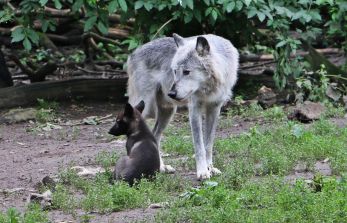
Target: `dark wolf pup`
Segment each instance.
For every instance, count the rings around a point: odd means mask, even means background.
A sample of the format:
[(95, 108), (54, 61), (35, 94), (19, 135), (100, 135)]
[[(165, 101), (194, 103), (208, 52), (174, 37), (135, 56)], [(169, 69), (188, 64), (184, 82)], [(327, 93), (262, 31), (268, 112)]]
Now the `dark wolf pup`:
[(157, 171), (159, 171), (160, 166), (160, 162), (158, 146), (155, 138), (150, 130), (141, 116), (141, 114), (145, 106), (144, 101), (141, 101), (134, 109), (128, 102), (125, 106), (124, 111), (118, 114), (115, 125), (110, 129), (109, 134), (116, 136), (123, 135), (127, 136), (126, 148), (127, 152), (127, 156), (123, 156), (117, 161), (114, 173), (114, 179), (118, 180), (123, 179), (131, 185), (133, 186), (134, 180), (139, 180), (143, 177), (148, 178), (154, 176)]

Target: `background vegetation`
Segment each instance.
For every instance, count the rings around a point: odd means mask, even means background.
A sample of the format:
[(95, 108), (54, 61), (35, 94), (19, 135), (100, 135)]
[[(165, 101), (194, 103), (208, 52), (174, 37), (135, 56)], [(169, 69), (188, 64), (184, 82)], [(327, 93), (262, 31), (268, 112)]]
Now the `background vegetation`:
[[(290, 80), (304, 76), (311, 77), (309, 71), (316, 72), (320, 68), (320, 63), (330, 63), (316, 55), (310, 60), (300, 55), (293, 57), (300, 50), (307, 50), (312, 46), (317, 48), (336, 47), (347, 51), (347, 3), (342, 0), (302, 0), (298, 1), (282, 0), (278, 1), (268, 0), (205, 0), (201, 1), (185, 0), (180, 1), (176, 0), (109, 0), (105, 1), (87, 0), (43, 0), (37, 1), (31, 0), (2, 2), (3, 7), (0, 11), (0, 22), (4, 27), (0, 31), (11, 35), (11, 42), (22, 44), (27, 51), (35, 54), (34, 62), (38, 62), (53, 59), (62, 61), (71, 60), (75, 62), (82, 62), (89, 58), (102, 59), (106, 57), (123, 63), (127, 54), (141, 44), (155, 38), (166, 35), (170, 35), (175, 32), (185, 36), (197, 35), (203, 33), (214, 33), (230, 39), (243, 54), (248, 52), (273, 54), (277, 67), (274, 73), (274, 79), (277, 86), (281, 89), (285, 88)], [(346, 63), (339, 67), (326, 66), (327, 75), (332, 75), (328, 79), (339, 83), (339, 87), (344, 90), (344, 86), (346, 74)], [(55, 50), (56, 56), (46, 51), (56, 45), (77, 43), (74, 39), (68, 37), (76, 37), (78, 43), (85, 42), (84, 46), (68, 55)], [(95, 50), (92, 55), (88, 50), (88, 45)], [(310, 84), (319, 84), (314, 81), (310, 80)], [(319, 75), (314, 80), (320, 80)], [(24, 64), (29, 61), (21, 60)]]

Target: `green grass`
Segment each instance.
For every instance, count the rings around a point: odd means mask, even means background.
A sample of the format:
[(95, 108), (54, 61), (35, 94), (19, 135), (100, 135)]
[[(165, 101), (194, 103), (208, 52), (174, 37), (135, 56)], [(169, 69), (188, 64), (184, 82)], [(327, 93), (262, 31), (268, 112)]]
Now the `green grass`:
[(40, 206), (37, 204), (32, 204), (28, 206), (26, 211), (22, 214), (18, 212), (15, 208), (9, 208), (6, 213), (1, 213), (0, 211), (0, 223), (45, 223), (49, 222), (48, 219), (47, 212), (42, 210)]
[(184, 123), (180, 124), (182, 125), (171, 125), (165, 130), (164, 135), (161, 145), (163, 151), (170, 154), (177, 155), (190, 155), (194, 153), (193, 147), (190, 130), (190, 125), (189, 127), (188, 122)]
[[(341, 129), (332, 124), (327, 121), (318, 121), (308, 130), (302, 125), (291, 122), (274, 126), (262, 132), (253, 129), (250, 133), (235, 137), (224, 139), (217, 139), (215, 145), (215, 149), (218, 153), (216, 157), (218, 164), (226, 167), (230, 165), (230, 161), (239, 160), (247, 160), (252, 165), (259, 164), (259, 168), (254, 167), (254, 171), (260, 175), (273, 174), (282, 175), (293, 169), (294, 165), (300, 161), (312, 162), (329, 158), (331, 162), (333, 169), (336, 173), (347, 169), (347, 129)], [(234, 157), (230, 160), (224, 157)]]
[[(106, 171), (105, 173), (99, 174), (93, 179), (85, 179), (79, 176), (72, 170), (66, 170), (61, 172), (60, 177), (61, 181), (53, 195), (53, 208), (62, 210), (67, 213), (74, 214), (76, 209), (82, 209), (87, 213), (92, 212), (105, 213), (109, 213), (114, 211), (118, 211), (135, 208), (147, 208), (149, 204), (160, 202), (165, 202), (170, 200), (190, 186), (178, 175), (174, 175), (158, 174), (154, 181), (145, 180), (133, 187), (129, 187), (125, 182), (117, 182), (111, 183), (112, 172)], [(98, 159), (104, 160), (105, 153), (102, 153)], [(79, 196), (74, 196), (79, 193)]]
[[(310, 127), (294, 122), (278, 122), (270, 128), (260, 130), (260, 127), (253, 127), (250, 131), (239, 136), (216, 140), (215, 147), (216, 154), (215, 158), (216, 166), (222, 170), (222, 175), (211, 179), (219, 185), (213, 187), (189, 188), (183, 196), (173, 202), (170, 208), (157, 214), (156, 221), (161, 222), (347, 222), (347, 128), (339, 128), (325, 120), (314, 122)], [(284, 178), (291, 173), (298, 162), (303, 162), (307, 164), (315, 175), (315, 181), (310, 184), (299, 179), (293, 186)], [(322, 160), (328, 158), (334, 174), (342, 177), (323, 177), (312, 168), (317, 160)], [(271, 111), (271, 117), (280, 117), (277, 112)]]
[(299, 181), (294, 185), (283, 183), (283, 179), (273, 176), (269, 176), (261, 180), (245, 182), (240, 190), (233, 190), (223, 183), (218, 185), (213, 188), (201, 188), (199, 192), (187, 197), (186, 195), (174, 203), (170, 209), (159, 213), (156, 217), (156, 222), (346, 222), (347, 216), (347, 183), (346, 179), (338, 180), (333, 179), (323, 184), (322, 191), (318, 192), (307, 186), (303, 181)]

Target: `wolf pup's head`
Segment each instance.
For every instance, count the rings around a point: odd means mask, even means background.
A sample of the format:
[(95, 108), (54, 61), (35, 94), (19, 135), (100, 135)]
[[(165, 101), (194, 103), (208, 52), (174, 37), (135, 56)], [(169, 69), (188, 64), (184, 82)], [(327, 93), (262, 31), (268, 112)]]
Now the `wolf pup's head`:
[(208, 84), (211, 76), (206, 68), (205, 63), (208, 62), (210, 54), (210, 46), (206, 38), (201, 36), (194, 38), (188, 38), (186, 39), (176, 34), (173, 34), (173, 37), (177, 46), (177, 51), (173, 59), (171, 64), (171, 68), (173, 72), (174, 78), (174, 82), (172, 87), (168, 94), (169, 97), (178, 101), (183, 101), (188, 99), (191, 95), (195, 93), (199, 90), (204, 90), (204, 86)]
[(116, 119), (116, 122), (113, 127), (109, 130), (109, 134), (116, 136), (123, 135), (129, 135), (134, 132), (135, 132), (139, 122), (141, 119), (141, 114), (145, 106), (145, 105), (144, 101), (141, 101), (138, 105), (133, 108), (129, 103), (126, 104), (124, 109), (125, 110), (118, 114), (118, 115)]

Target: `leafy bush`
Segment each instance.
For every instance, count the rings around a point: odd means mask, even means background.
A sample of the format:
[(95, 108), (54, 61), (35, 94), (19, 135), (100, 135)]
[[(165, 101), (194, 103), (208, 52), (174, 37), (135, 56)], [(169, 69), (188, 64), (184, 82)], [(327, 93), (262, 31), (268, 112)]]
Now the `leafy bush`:
[[(48, 5), (57, 9), (70, 8), (70, 13), (81, 21), (85, 32), (95, 31), (105, 35), (108, 31), (109, 23), (108, 16), (115, 13), (119, 14), (122, 22), (126, 22), (130, 18), (135, 18), (134, 26), (132, 35), (123, 42), (131, 50), (139, 45), (156, 37), (176, 32), (186, 36), (204, 33), (215, 33), (228, 38), (238, 47), (260, 44), (271, 48), (277, 62), (277, 68), (275, 72), (274, 79), (278, 87), (282, 89), (287, 85), (289, 79), (299, 77), (302, 73), (301, 58), (290, 59), (291, 55), (301, 48), (303, 41), (312, 43), (324, 33), (328, 34), (325, 42), (335, 43), (337, 38), (343, 44), (346, 50), (347, 43), (347, 3), (343, 0), (302, 0), (298, 1), (282, 0), (278, 1), (268, 0), (205, 0), (201, 1), (185, 0), (108, 0), (104, 1), (86, 0), (70, 0), (66, 1), (56, 0), (52, 2), (45, 0), (38, 1), (24, 0), (17, 5), (19, 14), (6, 4), (0, 12), (0, 23), (15, 21), (17, 25), (12, 31), (12, 42), (22, 42), (25, 49), (31, 50), (33, 45), (38, 45), (42, 33), (56, 30), (56, 22), (50, 15), (45, 12), (44, 7)], [(34, 29), (34, 20), (38, 20), (42, 23), (41, 30)]]

